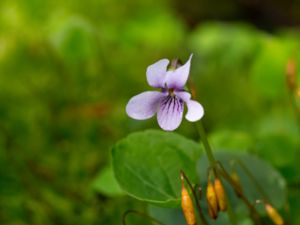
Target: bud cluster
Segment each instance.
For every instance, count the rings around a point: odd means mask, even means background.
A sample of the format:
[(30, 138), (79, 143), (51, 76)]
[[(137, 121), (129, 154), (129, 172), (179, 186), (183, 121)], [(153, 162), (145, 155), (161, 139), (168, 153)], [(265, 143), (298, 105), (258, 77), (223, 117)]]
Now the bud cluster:
[(226, 211), (227, 209), (227, 201), (225, 191), (222, 183), (220, 179), (218, 178), (217, 178), (212, 181), (208, 180), (208, 182), (206, 192), (206, 196), (208, 207), (209, 216), (213, 219), (216, 219), (218, 216), (219, 211)]

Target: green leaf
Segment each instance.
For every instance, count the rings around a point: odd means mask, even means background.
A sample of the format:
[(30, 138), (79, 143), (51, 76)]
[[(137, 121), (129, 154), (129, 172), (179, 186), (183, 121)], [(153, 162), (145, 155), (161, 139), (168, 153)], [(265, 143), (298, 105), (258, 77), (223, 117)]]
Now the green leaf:
[(197, 180), (196, 171), (196, 162), (200, 154), (200, 145), (178, 134), (153, 130), (149, 130), (142, 132), (138, 132), (130, 135), (117, 143), (112, 150), (112, 156), (113, 168), (118, 182), (123, 190), (133, 197), (147, 202), (154, 203), (165, 206), (174, 206), (179, 204), (180, 200), (180, 177), (179, 179), (180, 170), (183, 170), (193, 182)]
[[(282, 207), (286, 200), (286, 183), (283, 177), (272, 167), (266, 162), (253, 155), (242, 153), (244, 154), (236, 154), (230, 153), (218, 152), (216, 155), (216, 159), (222, 163), (228, 173), (232, 172), (234, 168), (238, 175), (240, 179), (241, 185), (244, 193), (250, 202), (254, 202), (258, 199), (266, 199), (277, 208)], [(200, 177), (202, 186), (206, 188), (207, 178), (207, 174), (208, 162), (206, 157), (202, 157), (198, 163), (198, 173)], [(225, 187), (232, 203), (234, 208), (239, 211), (244, 211), (245, 207), (242, 201), (236, 197), (230, 186), (225, 181)], [(249, 171), (251, 175), (255, 180), (255, 183), (253, 180), (243, 168), (237, 163), (232, 162), (240, 162)]]
[(112, 168), (108, 166), (109, 167), (104, 168), (98, 175), (92, 184), (92, 189), (102, 194), (112, 197), (122, 195), (124, 194), (116, 180), (114, 175), (113, 172)]

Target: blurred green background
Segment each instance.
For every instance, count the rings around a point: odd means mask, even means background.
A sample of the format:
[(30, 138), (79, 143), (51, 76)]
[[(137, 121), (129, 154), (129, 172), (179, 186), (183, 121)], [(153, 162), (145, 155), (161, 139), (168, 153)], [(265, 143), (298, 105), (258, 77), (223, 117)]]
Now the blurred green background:
[[(28, 225), (121, 224), (121, 214), (127, 209), (145, 210), (144, 204), (125, 196), (110, 196), (110, 190), (103, 190), (98, 185), (100, 173), (109, 165), (110, 147), (119, 139), (134, 131), (158, 127), (155, 118), (147, 121), (135, 121), (127, 117), (124, 109), (129, 98), (142, 91), (152, 89), (146, 84), (145, 73), (147, 66), (162, 58), (180, 58), (185, 62), (190, 53), (194, 53), (191, 72), (191, 81), (197, 91), (197, 98), (204, 105), (206, 113), (204, 122), (209, 132), (213, 147), (233, 151), (240, 149), (256, 154), (277, 168), (288, 182), (288, 199), (285, 211), (290, 224), (300, 224), (296, 214), (300, 209), (300, 169), (298, 161), (300, 155), (299, 122), (294, 114), (285, 81), (285, 67), (291, 56), (300, 64), (299, 44), (300, 4), (296, 1), (267, 1), (199, 0), (174, 1), (168, 0), (89, 0), (85, 1), (73, 0), (64, 1), (52, 0), (1, 0), (0, 5), (0, 216), (0, 223), (10, 225)], [(184, 121), (177, 132), (192, 138), (198, 139), (193, 124)]]

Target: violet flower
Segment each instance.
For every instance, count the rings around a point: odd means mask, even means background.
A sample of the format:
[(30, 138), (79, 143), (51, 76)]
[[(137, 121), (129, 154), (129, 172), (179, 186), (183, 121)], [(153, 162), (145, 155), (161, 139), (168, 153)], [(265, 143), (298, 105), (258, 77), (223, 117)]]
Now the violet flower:
[(169, 59), (162, 59), (153, 64), (148, 67), (146, 72), (148, 84), (155, 88), (160, 88), (162, 91), (146, 91), (131, 98), (126, 107), (126, 112), (132, 119), (143, 120), (151, 118), (157, 113), (157, 118), (159, 126), (164, 130), (169, 131), (175, 130), (181, 124), (184, 108), (184, 102), (187, 106), (187, 111), (185, 118), (189, 121), (194, 122), (201, 119), (204, 114), (203, 107), (197, 101), (191, 100), (191, 94), (185, 91), (184, 87), (187, 81), (189, 74), (192, 55), (191, 55), (186, 63), (182, 66), (172, 70), (167, 70), (169, 63)]

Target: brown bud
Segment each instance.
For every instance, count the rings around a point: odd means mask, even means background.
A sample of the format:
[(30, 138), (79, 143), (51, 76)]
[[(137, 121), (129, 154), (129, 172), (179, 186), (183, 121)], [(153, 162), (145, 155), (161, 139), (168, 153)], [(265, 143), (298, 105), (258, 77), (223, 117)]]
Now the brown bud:
[(196, 219), (193, 203), (193, 202), (187, 190), (184, 185), (183, 178), (184, 180), (183, 176), (181, 176), (182, 182), (181, 200), (181, 205), (183, 212), (187, 225), (195, 225), (197, 224)]
[(214, 187), (217, 198), (218, 208), (219, 206), (220, 211), (226, 211), (227, 209), (227, 201), (224, 188), (220, 179), (217, 178), (214, 182)]
[(267, 204), (269, 203), (265, 204), (265, 208), (267, 213), (269, 217), (273, 222), (276, 225), (284, 225), (284, 222), (282, 218), (275, 208), (269, 204)]
[(234, 189), (238, 197), (239, 195), (239, 198), (242, 194), (242, 188), (239, 176), (236, 171), (233, 171), (230, 176), (231, 176), (231, 178), (234, 183)]
[(296, 94), (297, 96), (300, 101), (300, 86), (298, 89), (297, 87)]
[(208, 206), (208, 210), (209, 214), (212, 219), (216, 219), (217, 218), (219, 209), (218, 208), (217, 196), (215, 191), (214, 186), (211, 182), (212, 181), (208, 181), (206, 193), (206, 195)]
[(296, 80), (296, 62), (294, 58), (290, 58), (286, 66), (286, 79), (288, 87), (292, 90), (296, 90), (295, 89), (297, 85)]

